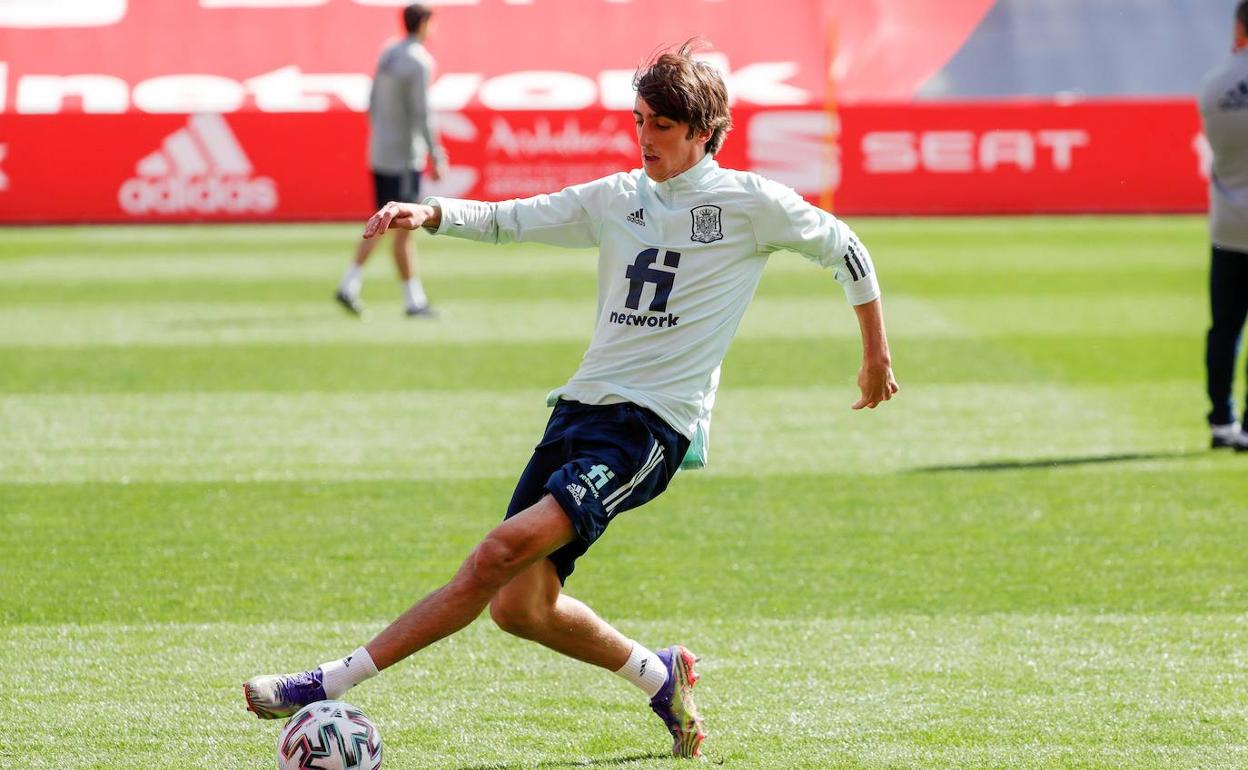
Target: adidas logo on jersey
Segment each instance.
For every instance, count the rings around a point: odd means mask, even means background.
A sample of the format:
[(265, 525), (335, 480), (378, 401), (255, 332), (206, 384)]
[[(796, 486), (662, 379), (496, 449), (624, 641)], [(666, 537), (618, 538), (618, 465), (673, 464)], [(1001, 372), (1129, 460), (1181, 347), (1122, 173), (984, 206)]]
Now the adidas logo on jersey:
[(631, 223), (644, 227), (646, 223), (644, 217), (644, 209), (640, 209), (628, 215), (626, 218)]
[(125, 211), (132, 214), (246, 214), (269, 213), (277, 207), (277, 185), (271, 177), (253, 176), (253, 166), (224, 118), (213, 114), (198, 114), (190, 117), (187, 126), (172, 133), (163, 140), (160, 148), (139, 160), (136, 165), (136, 175), (125, 182), (119, 192), (119, 202)]
[(1248, 80), (1239, 82), (1234, 88), (1227, 91), (1223, 98), (1219, 103), (1219, 109), (1228, 111), (1248, 109)]
[(570, 484), (566, 486), (567, 491), (571, 493), (577, 505), (581, 505), (587, 491), (586, 488), (576, 484)]

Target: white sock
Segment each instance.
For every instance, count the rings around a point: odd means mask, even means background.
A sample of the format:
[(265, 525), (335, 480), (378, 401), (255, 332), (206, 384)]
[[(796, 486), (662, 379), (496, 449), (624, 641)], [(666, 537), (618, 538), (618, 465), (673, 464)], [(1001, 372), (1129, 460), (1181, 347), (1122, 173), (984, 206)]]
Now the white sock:
[(1231, 439), (1235, 438), (1240, 431), (1240, 425), (1237, 421), (1222, 425), (1211, 425), (1211, 431), (1213, 435), (1220, 438)]
[(633, 641), (629, 659), (625, 665), (615, 673), (633, 684), (646, 693), (648, 697), (653, 698), (666, 682), (668, 677), (667, 669), (655, 653), (645, 648)]
[(352, 261), (340, 282), (339, 288), (343, 293), (351, 297), (358, 297), (362, 286), (362, 267)]
[(423, 307), (429, 303), (421, 281), (419, 277), (414, 277), (403, 284), (403, 289), (407, 307), (415, 309)]
[(329, 700), (341, 698), (351, 687), (379, 673), (370, 655), (364, 647), (361, 647), (345, 658), (325, 663), (320, 666), (323, 676), (323, 687)]

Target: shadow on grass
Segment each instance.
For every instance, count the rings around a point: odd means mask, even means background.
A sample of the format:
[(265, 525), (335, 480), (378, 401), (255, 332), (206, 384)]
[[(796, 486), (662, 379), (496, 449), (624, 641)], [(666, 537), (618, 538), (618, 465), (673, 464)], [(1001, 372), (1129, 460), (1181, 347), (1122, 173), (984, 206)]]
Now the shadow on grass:
[(668, 753), (645, 753), (616, 757), (612, 757), (590, 760), (550, 760), (534, 764), (526, 763), (496, 763), (461, 766), (455, 770), (519, 770), (523, 768), (537, 768), (542, 769), (592, 767), (606, 767), (621, 766), (641, 761), (671, 759), (672, 755)]
[(951, 465), (922, 466), (908, 469), (908, 473), (931, 473), (948, 472), (1024, 470), (1123, 462), (1130, 462), (1179, 458), (1205, 454), (1210, 450), (1187, 450), (1183, 451), (1144, 453), (1125, 453), (1077, 457), (1054, 458), (1027, 460), (1013, 460)]

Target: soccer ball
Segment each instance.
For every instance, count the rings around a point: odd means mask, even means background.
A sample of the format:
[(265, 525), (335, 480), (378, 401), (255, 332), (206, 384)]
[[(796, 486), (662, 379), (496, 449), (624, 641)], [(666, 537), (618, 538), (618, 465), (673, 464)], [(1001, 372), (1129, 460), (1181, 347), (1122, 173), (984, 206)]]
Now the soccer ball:
[(310, 703), (291, 717), (277, 738), (277, 770), (376, 770), (382, 766), (382, 742), (380, 734), (372, 722), (360, 710), (349, 704), (335, 699)]

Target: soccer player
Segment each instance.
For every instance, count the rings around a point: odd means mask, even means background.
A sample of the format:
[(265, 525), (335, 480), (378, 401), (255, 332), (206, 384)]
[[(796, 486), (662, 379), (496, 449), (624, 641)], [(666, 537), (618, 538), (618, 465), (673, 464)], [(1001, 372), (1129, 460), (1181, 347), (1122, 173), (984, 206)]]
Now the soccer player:
[(1235, 12), (1232, 54), (1205, 77), (1198, 99), (1205, 133), (1213, 153), (1210, 181), (1210, 212), (1211, 264), (1209, 285), (1212, 322), (1207, 335), (1206, 354), (1207, 388), (1212, 410), (1207, 415), (1213, 448), (1233, 447), (1238, 451), (1248, 451), (1248, 437), (1237, 420), (1232, 394), (1236, 356), (1248, 311), (1248, 0), (1241, 0)]
[[(428, 101), (429, 87), (434, 60), (424, 46), (433, 12), (423, 4), (411, 4), (403, 9), (402, 18), (407, 37), (386, 47), (378, 59), (370, 95), (369, 112), (370, 135), (369, 154), (374, 183), (376, 206), (380, 208), (390, 201), (418, 201), (422, 172), (430, 160), (429, 177), (436, 181), (445, 172), (447, 157), (433, 124), (433, 113)], [(394, 233), (393, 258), (403, 288), (406, 315), (410, 317), (425, 317), (433, 315), (421, 281), (412, 268), (414, 249), (407, 230), (399, 229)], [(344, 275), (335, 294), (335, 300), (348, 311), (358, 316), (363, 314), (364, 307), (360, 299), (363, 269), (378, 241), (374, 239), (362, 239), (356, 249), (354, 258)]]
[(598, 248), (599, 308), (593, 338), (577, 372), (560, 390), (544, 435), (517, 486), (503, 522), (482, 539), (449, 582), (414, 605), (364, 647), (306, 673), (255, 677), (244, 686), (248, 708), (264, 719), (288, 715), (308, 702), (342, 696), (350, 687), (467, 625), (488, 605), (492, 619), (506, 631), (618, 674), (642, 690), (672, 735), (675, 756), (698, 757), (705, 732), (692, 696), (696, 658), (681, 644), (654, 651), (628, 638), (562, 589), (578, 558), (600, 537), (613, 518), (660, 495), (682, 463), (700, 464), (722, 361), (771, 252), (789, 248), (832, 270), (856, 311), (864, 351), (854, 409), (873, 408), (896, 394), (875, 272), (868, 252), (847, 226), (783, 186), (753, 174), (722, 169), (713, 159), (731, 125), (724, 82), (713, 66), (693, 60), (691, 44), (660, 54), (637, 73), (634, 115), (643, 168), (532, 198), (493, 203), (437, 198), (421, 204), (388, 203), (366, 223), (364, 238), (375, 238), (389, 229), (423, 227), (435, 233), (493, 243), (532, 241), (561, 246)]

